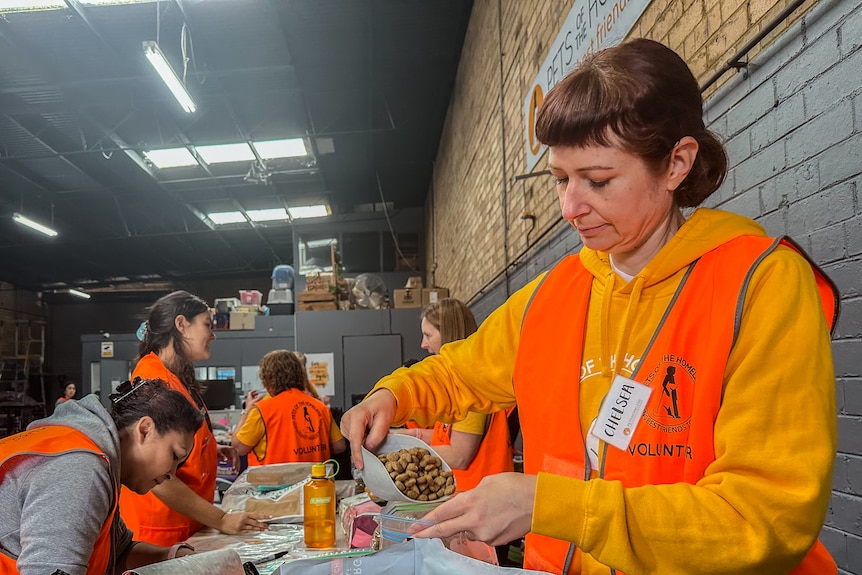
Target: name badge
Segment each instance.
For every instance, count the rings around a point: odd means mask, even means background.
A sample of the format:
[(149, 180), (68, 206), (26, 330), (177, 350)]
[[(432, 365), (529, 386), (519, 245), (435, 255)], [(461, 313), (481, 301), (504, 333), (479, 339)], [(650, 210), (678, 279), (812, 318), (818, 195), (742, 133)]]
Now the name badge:
[(595, 424), (592, 430), (592, 435), (601, 440), (621, 450), (627, 450), (637, 427), (640, 422), (648, 400), (652, 392), (651, 388), (617, 374), (609, 391), (603, 401)]

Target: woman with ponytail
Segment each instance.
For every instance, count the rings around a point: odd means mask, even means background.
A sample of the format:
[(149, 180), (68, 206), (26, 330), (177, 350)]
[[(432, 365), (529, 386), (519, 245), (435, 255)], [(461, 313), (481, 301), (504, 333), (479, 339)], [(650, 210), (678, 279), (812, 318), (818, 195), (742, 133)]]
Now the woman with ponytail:
[(237, 466), (238, 456), (233, 448), (217, 445), (209, 417), (194, 370), (194, 362), (209, 359), (211, 343), (214, 339), (210, 307), (201, 298), (184, 291), (175, 291), (157, 300), (149, 309), (133, 377), (160, 378), (185, 395), (188, 401), (203, 414), (204, 422), (196, 431), (193, 451), (174, 477), (157, 486), (148, 494), (138, 495), (124, 488), (121, 493), (121, 511), (123, 519), (139, 540), (159, 545), (171, 545), (183, 541), (205, 525), (228, 534), (236, 534), (266, 530), (268, 525), (259, 520), (269, 517), (253, 513), (226, 513), (213, 505), (218, 460), (232, 460)]

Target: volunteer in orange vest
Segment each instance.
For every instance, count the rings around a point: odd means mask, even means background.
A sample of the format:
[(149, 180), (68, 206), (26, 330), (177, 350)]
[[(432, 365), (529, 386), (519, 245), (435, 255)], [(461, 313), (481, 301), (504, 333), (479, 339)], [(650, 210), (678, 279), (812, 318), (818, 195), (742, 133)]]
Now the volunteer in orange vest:
[[(474, 488), (484, 476), (497, 473), (514, 471), (512, 442), (510, 438), (507, 417), (510, 409), (490, 414), (471, 412), (462, 420), (455, 423), (437, 422), (428, 430), (408, 421), (407, 430), (392, 430), (392, 433), (412, 435), (433, 446), (435, 450), (449, 465), (454, 471), (458, 492)], [(421, 316), (422, 347), (432, 355), (438, 354), (444, 344), (465, 338), (478, 330), (475, 318), (465, 303), (453, 298), (444, 298), (424, 307)]]
[(519, 404), (526, 473), (498, 474), (438, 507), (425, 517), (438, 523), (416, 537), (460, 534), (494, 544), (526, 534), (525, 567), (552, 572), (590, 575), (683, 574), (835, 575), (837, 565), (818, 538), (829, 503), (836, 444), (836, 405), (830, 334), (837, 312), (837, 290), (791, 241), (773, 239), (753, 220), (727, 212), (697, 207), (721, 185), (728, 167), (722, 143), (703, 126), (701, 90), (684, 61), (670, 49), (651, 40), (637, 39), (591, 54), (547, 94), (537, 119), (536, 136), (549, 147), (548, 166), (558, 194), (563, 218), (577, 230), (584, 246), (514, 294), (468, 339), (445, 346), (439, 354), (381, 380), (368, 398), (343, 416), (341, 425), (360, 467), (359, 446), (377, 447), (391, 426), (412, 418), (423, 423)]
[(210, 420), (194, 371), (193, 363), (209, 358), (211, 342), (215, 339), (209, 305), (201, 299), (185, 291), (175, 291), (157, 300), (149, 309), (139, 348), (140, 356), (132, 376), (162, 379), (185, 396), (188, 402), (203, 414), (204, 420), (196, 432), (194, 448), (188, 459), (173, 478), (155, 487), (150, 494), (140, 495), (123, 488), (120, 501), (122, 517), (139, 540), (161, 545), (169, 545), (185, 540), (205, 525), (229, 534), (235, 534), (266, 530), (265, 515), (249, 513), (228, 513), (213, 505), (218, 459), (233, 460), (238, 467), (238, 457), (232, 447), (216, 445)]
[(76, 402), (67, 402), (58, 406), (51, 417), (30, 423), (26, 431), (0, 440), (0, 574), (37, 575), (58, 572), (74, 575), (120, 574), (125, 570), (190, 554), (194, 549), (184, 543), (169, 548), (133, 541), (133, 534), (116, 513), (119, 486), (141, 494), (170, 479), (192, 450), (195, 432), (203, 417), (177, 392), (158, 379), (122, 383), (111, 397), (111, 413), (104, 409), (97, 395), (89, 395)]
[(249, 454), (248, 461), (250, 466), (265, 464), (296, 462), (320, 462), (346, 450), (346, 442), (332, 418), (330, 410), (324, 403), (306, 392), (307, 378), (302, 362), (296, 353), (288, 350), (274, 350), (266, 354), (259, 363), (259, 378), (267, 391), (266, 395), (250, 392), (246, 399), (246, 406), (237, 425), (237, 431), (232, 438), (232, 445), (240, 455)]
[(61, 404), (74, 398), (76, 394), (77, 390), (76, 384), (74, 381), (70, 381), (64, 386), (63, 393), (55, 402), (55, 407)]

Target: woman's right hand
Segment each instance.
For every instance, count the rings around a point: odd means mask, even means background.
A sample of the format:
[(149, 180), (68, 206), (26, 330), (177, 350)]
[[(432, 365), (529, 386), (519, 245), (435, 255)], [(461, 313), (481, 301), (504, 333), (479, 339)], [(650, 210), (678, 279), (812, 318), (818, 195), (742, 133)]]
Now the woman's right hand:
[(264, 393), (259, 393), (254, 390), (249, 391), (245, 399), (245, 404), (244, 409), (247, 411), (255, 404), (264, 397)]
[(234, 513), (226, 513), (222, 516), (218, 526), (218, 530), (224, 533), (232, 535), (264, 531), (269, 528), (268, 524), (260, 521), (264, 519), (271, 519), (270, 515), (257, 513), (241, 512)]
[(363, 470), (362, 451), (363, 444), (369, 451), (374, 451), (386, 438), (395, 415), (396, 407), (395, 396), (388, 389), (380, 389), (349, 410), (343, 415), (340, 426), (342, 434), (347, 438), (351, 446), (351, 455), (354, 466), (359, 470)]

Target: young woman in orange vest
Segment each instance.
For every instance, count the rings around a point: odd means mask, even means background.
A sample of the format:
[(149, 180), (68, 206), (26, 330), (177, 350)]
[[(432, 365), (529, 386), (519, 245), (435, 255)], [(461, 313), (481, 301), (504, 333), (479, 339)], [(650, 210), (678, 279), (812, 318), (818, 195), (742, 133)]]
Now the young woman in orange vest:
[(266, 530), (265, 515), (249, 513), (227, 513), (213, 505), (218, 460), (233, 460), (238, 467), (238, 456), (231, 447), (217, 445), (209, 418), (194, 371), (193, 363), (210, 357), (210, 343), (214, 340), (210, 307), (203, 300), (185, 291), (175, 291), (157, 300), (150, 308), (139, 351), (140, 356), (132, 376), (162, 379), (185, 396), (188, 402), (204, 414), (204, 419), (195, 436), (195, 445), (188, 459), (173, 478), (155, 487), (150, 494), (140, 495), (123, 488), (121, 494), (121, 512), (123, 518), (139, 540), (161, 545), (170, 545), (186, 539), (205, 525), (229, 534)]
[(329, 408), (321, 401), (312, 397), (306, 392), (307, 378), (305, 370), (296, 353), (288, 350), (275, 350), (264, 355), (259, 364), (259, 377), (267, 392), (265, 396), (249, 393), (246, 399), (246, 404), (231, 443), (240, 455), (249, 454), (249, 465), (256, 465), (295, 462), (320, 462), (346, 450), (346, 442), (332, 418)]
[[(509, 436), (507, 417), (509, 410), (489, 414), (472, 412), (463, 420), (455, 423), (437, 422), (430, 428), (423, 428), (413, 422), (408, 422), (406, 430), (396, 429), (392, 433), (412, 435), (433, 446), (435, 450), (453, 469), (458, 490), (463, 491), (474, 488), (484, 476), (497, 473), (514, 471), (512, 442)], [(438, 354), (444, 344), (466, 338), (477, 330), (476, 319), (465, 303), (453, 298), (445, 298), (424, 307), (421, 316), (422, 348), (432, 355)]]
[(107, 412), (96, 395), (88, 395), (79, 401), (60, 404), (51, 417), (31, 423), (26, 431), (0, 440), (0, 573), (27, 575), (61, 572), (71, 575), (119, 574), (128, 569), (189, 554), (194, 550), (187, 544), (163, 547), (133, 541), (133, 533), (116, 514), (119, 486), (141, 494), (170, 479), (192, 450), (195, 432), (202, 422), (202, 415), (178, 393), (159, 380), (122, 383), (111, 397), (111, 414)]
[(55, 402), (55, 407), (69, 400), (74, 399), (77, 391), (76, 382), (70, 381), (64, 386), (63, 393)]
[(757, 574), (835, 575), (836, 564), (818, 538), (829, 503), (836, 444), (836, 409), (830, 333), (837, 311), (837, 290), (790, 240), (769, 238), (762, 226), (740, 215), (697, 207), (721, 185), (728, 167), (723, 145), (703, 126), (701, 90), (685, 62), (665, 45), (639, 38), (592, 54), (546, 95), (537, 119), (536, 136), (549, 147), (548, 166), (556, 186), (563, 218), (577, 230), (584, 246), (514, 294), (470, 338), (444, 346), (440, 354), (382, 379), (367, 399), (344, 415), (341, 425), (361, 469), (360, 446), (376, 449), (390, 427), (414, 418), (421, 423), (463, 417), (471, 410), (502, 409), (518, 403), (523, 439), (525, 473), (497, 474), (435, 509), (426, 518), (438, 522), (417, 537), (448, 536), (459, 532), (494, 545), (526, 534), (525, 567), (568, 574)]

